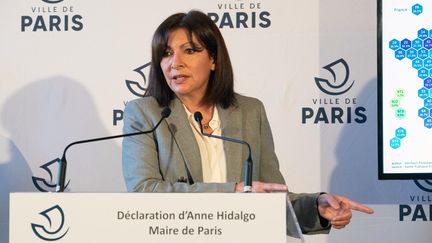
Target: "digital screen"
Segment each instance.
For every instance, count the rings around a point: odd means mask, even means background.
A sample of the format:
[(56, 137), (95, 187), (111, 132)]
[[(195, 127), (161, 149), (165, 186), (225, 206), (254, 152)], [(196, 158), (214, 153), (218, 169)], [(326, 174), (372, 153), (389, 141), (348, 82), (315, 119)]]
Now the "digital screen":
[(379, 179), (432, 179), (432, 1), (388, 0), (378, 1), (378, 97), (379, 101), (378, 108), (379, 134)]

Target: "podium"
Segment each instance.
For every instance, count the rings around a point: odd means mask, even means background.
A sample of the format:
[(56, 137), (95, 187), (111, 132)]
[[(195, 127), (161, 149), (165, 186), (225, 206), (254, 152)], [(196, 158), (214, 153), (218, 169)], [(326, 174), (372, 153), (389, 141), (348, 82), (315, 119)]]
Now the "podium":
[[(90, 242), (166, 243), (173, 242), (178, 243), (189, 242), (223, 243), (238, 242), (259, 243), (266, 242), (279, 243), (304, 242), (289, 201), (285, 193), (129, 193), (10, 193), (10, 243), (55, 242), (67, 243)], [(287, 236), (287, 226), (289, 231), (291, 236)]]

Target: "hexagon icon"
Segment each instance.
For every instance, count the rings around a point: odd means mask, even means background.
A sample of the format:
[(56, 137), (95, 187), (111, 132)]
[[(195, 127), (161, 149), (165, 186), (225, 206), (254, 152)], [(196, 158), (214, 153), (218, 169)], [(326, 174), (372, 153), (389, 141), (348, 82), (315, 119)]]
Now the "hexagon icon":
[(418, 58), (417, 58), (413, 60), (412, 63), (412, 67), (418, 70), (423, 67), (423, 60), (422, 60)]
[(411, 48), (407, 50), (406, 55), (408, 59), (412, 60), (416, 58), (417, 58), (417, 51), (415, 49)]
[(424, 107), (423, 107), (421, 108), (420, 108), (418, 112), (418, 116), (423, 119), (427, 118), (428, 116), (429, 110)]
[(419, 4), (416, 4), (412, 6), (412, 13), (416, 15), (420, 15), (423, 11), (423, 6)]
[(427, 98), (428, 96), (429, 98), (429, 90), (424, 87), (422, 87), (422, 88), (418, 90), (418, 96), (423, 99)]
[(400, 105), (400, 101), (397, 99), (392, 99), (390, 102), (391, 109), (392, 108), (398, 108)]
[(432, 59), (428, 57), (428, 58), (425, 59), (424, 62), (423, 66), (427, 69), (432, 69)]
[(418, 54), (417, 54), (419, 58), (424, 59), (428, 57), (429, 55), (428, 50), (424, 48), (422, 48), (418, 50)]
[[(423, 41), (421, 39), (417, 38), (416, 39), (412, 41), (412, 47), (417, 50), (421, 48), (422, 48), (423, 44)], [(394, 49), (395, 50), (398, 48)], [(398, 43), (399, 45), (399, 42)]]
[(419, 71), (418, 69), (418, 77), (422, 79), (426, 79), (427, 78), (429, 73), (427, 69), (423, 68), (422, 67)]
[(424, 102), (424, 107), (426, 107), (428, 109), (432, 109), (432, 98), (430, 97), (429, 97), (425, 99)]
[(406, 57), (406, 53), (405, 50), (401, 49), (399, 49), (395, 51), (395, 58), (399, 60), (401, 60), (405, 58)]
[(399, 138), (395, 137), (391, 139), (390, 142), (390, 148), (391, 146), (394, 150), (395, 149), (399, 148), (401, 144), (401, 140)]
[(399, 98), (403, 98), (407, 95), (406, 94), (404, 89), (397, 89), (395, 93), (396, 97)]
[(431, 127), (432, 129), (432, 118), (430, 117), (426, 118), (424, 121), (424, 125), (425, 127), (430, 129)]
[[(411, 48), (411, 41), (405, 38), (405, 40), (404, 38), (401, 42), (401, 48), (405, 50), (407, 50)], [(427, 40), (429, 39), (430, 38), (426, 39), (423, 43)]]
[(398, 108), (397, 110), (396, 108), (395, 114), (396, 118), (400, 119), (404, 119), (406, 116), (406, 110), (403, 108)]
[(421, 28), (423, 29), (418, 30), (417, 35), (418, 33), (418, 38), (422, 39), (426, 39), (428, 36), (428, 30), (424, 29), (426, 28)]
[(423, 46), (427, 49), (431, 49), (432, 47), (432, 39), (430, 38), (428, 38), (423, 41)]
[(424, 87), (427, 89), (431, 89), (432, 87), (432, 78), (428, 77), (429, 78), (424, 79)]
[(395, 133), (397, 138), (401, 139), (405, 137), (406, 137), (406, 129), (405, 129), (401, 127), (395, 130), (397, 131)]
[[(395, 51), (400, 48), (400, 42), (398, 40), (394, 39), (390, 41), (389, 44), (389, 48)], [(422, 47), (422, 43), (423, 44), (421, 40), (420, 41), (420, 47)]]

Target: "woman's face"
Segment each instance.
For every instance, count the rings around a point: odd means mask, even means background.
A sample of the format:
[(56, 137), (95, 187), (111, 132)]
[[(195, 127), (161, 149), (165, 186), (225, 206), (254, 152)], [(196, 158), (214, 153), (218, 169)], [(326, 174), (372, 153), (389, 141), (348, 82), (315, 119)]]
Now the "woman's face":
[(215, 69), (215, 65), (207, 50), (200, 44), (193, 34), (192, 39), (193, 45), (188, 38), (189, 33), (182, 27), (171, 32), (168, 39), (167, 48), (160, 63), (161, 68), (165, 77), (167, 83), (170, 88), (181, 100), (190, 99), (200, 102), (204, 96), (206, 91), (211, 71)]

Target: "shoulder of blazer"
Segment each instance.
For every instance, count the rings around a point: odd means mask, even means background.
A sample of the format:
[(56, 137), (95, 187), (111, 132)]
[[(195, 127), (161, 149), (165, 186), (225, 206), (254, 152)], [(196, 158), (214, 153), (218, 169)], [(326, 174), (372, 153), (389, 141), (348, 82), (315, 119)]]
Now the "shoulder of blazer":
[(256, 109), (258, 109), (260, 110), (264, 108), (263, 102), (256, 98), (242, 95), (238, 94), (236, 94), (236, 98), (237, 102), (236, 106), (230, 108), (234, 110), (235, 110), (239, 109), (245, 111), (252, 111)]

